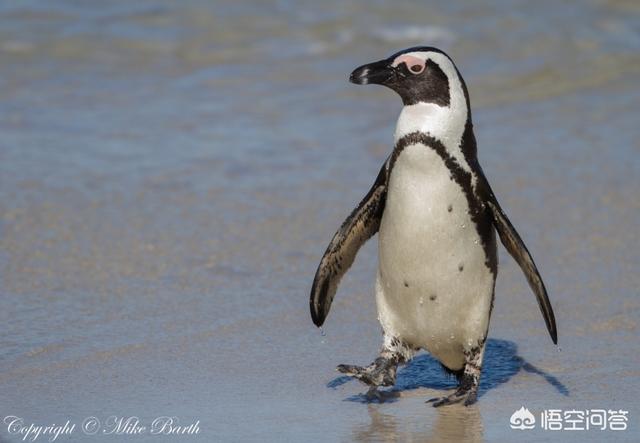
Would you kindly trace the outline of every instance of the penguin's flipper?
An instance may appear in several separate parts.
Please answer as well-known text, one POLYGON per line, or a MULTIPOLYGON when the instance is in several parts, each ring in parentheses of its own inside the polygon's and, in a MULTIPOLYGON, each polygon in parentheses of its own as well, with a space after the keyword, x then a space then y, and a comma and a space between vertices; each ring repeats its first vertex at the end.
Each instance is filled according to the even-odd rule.
POLYGON ((378 231, 385 204, 387 189, 389 159, 387 159, 381 169, 372 187, 364 198, 343 223, 332 239, 323 256, 317 269, 310 294, 310 309, 312 319, 315 325, 319 327, 323 324, 328 313, 340 280, 352 264, 359 249, 366 241, 378 231))
POLYGON ((493 218, 494 225, 504 246, 510 254, 516 261, 523 271, 531 288, 536 296, 538 304, 544 318, 546 325, 554 344, 557 344, 557 332, 554 313, 548 297, 547 292, 542 279, 532 257, 521 238, 500 206, 492 191, 486 202, 491 214, 493 218))

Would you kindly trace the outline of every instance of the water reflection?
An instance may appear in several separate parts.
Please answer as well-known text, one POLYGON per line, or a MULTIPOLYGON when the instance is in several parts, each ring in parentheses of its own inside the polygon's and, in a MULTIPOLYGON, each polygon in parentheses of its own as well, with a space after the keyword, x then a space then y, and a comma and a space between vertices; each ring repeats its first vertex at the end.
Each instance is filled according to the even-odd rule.
POLYGON ((451 441, 460 442, 482 442, 484 430, 482 418, 478 406, 465 407, 458 405, 445 408, 417 408, 418 415, 407 415, 402 413, 397 416, 381 412, 381 405, 369 404, 368 409, 370 424, 357 426, 353 429, 352 440, 357 441, 378 441, 385 442, 406 441, 429 442, 451 441))

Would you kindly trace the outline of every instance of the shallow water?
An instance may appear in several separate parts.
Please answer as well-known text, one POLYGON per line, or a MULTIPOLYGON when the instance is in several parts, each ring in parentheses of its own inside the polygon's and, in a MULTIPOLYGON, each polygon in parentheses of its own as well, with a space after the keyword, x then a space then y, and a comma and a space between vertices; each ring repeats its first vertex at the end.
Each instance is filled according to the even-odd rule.
MULTIPOLYGON (((494 2, 442 5, 435 2, 217 2, 121 1, 92 3, 71 1, 11 1, 0 4, 0 320, 0 416, 16 415, 33 424, 81 422, 87 417, 138 416, 145 424, 162 415, 177 416, 185 425, 200 420, 200 433, 191 440, 396 441, 638 441, 638 370, 640 178, 640 87, 640 6, 632 1, 551 2, 494 2), (451 54, 469 85, 481 163, 495 191, 538 263, 557 314, 560 347, 552 345, 523 275, 503 250, 480 402, 475 406, 434 409, 423 402, 454 385, 425 354, 401 372, 396 389, 384 394, 384 403, 367 401, 363 386, 338 376, 334 369, 340 363, 368 364, 381 342, 372 293, 376 262, 375 241, 367 245, 342 283, 322 336, 308 317, 308 292, 318 261, 337 226, 367 191, 389 150, 400 104, 390 91, 349 85, 345 79, 354 67, 417 43, 440 46, 451 54), (545 409, 628 409, 628 431, 516 431, 509 428, 510 415, 523 405, 538 414, 545 409)), ((110 436, 115 441, 158 441, 159 435, 110 436)), ((79 431, 59 441, 93 441, 79 431)), ((1 427, 0 441, 20 441, 1 427)))

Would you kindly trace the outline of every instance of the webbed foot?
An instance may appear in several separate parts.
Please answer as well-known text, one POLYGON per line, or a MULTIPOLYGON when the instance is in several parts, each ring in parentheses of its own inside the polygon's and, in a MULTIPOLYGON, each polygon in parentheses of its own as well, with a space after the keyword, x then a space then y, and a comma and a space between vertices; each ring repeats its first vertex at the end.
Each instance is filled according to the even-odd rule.
POLYGON ((353 365, 348 365, 340 364, 336 369, 343 374, 351 376, 357 379, 367 385, 372 387, 385 386, 392 386, 395 384, 396 376, 397 360, 382 357, 378 357, 371 365, 364 367, 353 365))
POLYGON ((466 406, 472 405, 477 401, 479 382, 481 372, 481 368, 484 350, 484 339, 475 347, 464 351, 465 359, 465 364, 463 372, 459 376, 459 385, 454 393, 444 397, 430 399, 426 403, 432 403, 434 407, 449 405, 458 403, 462 403, 466 406))
POLYGON ((444 406, 458 403, 462 403, 467 406, 474 404, 477 400, 477 389, 470 388, 464 389, 458 388, 454 393, 448 396, 443 397, 439 397, 433 398, 427 401, 427 403, 433 403, 433 406, 436 407, 444 406))

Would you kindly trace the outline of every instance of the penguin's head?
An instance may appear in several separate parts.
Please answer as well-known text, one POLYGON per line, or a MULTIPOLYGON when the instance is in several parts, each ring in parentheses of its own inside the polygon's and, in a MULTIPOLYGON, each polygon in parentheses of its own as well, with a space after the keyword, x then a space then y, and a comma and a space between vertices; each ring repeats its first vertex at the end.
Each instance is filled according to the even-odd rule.
POLYGON ((436 105, 446 107, 450 106, 453 94, 468 97, 464 83, 454 64, 448 55, 439 49, 431 47, 413 47, 399 52, 386 59, 360 66, 351 73, 349 80, 353 83, 362 85, 367 84, 376 84, 386 86, 399 94, 405 106, 420 103, 432 103, 436 105))

